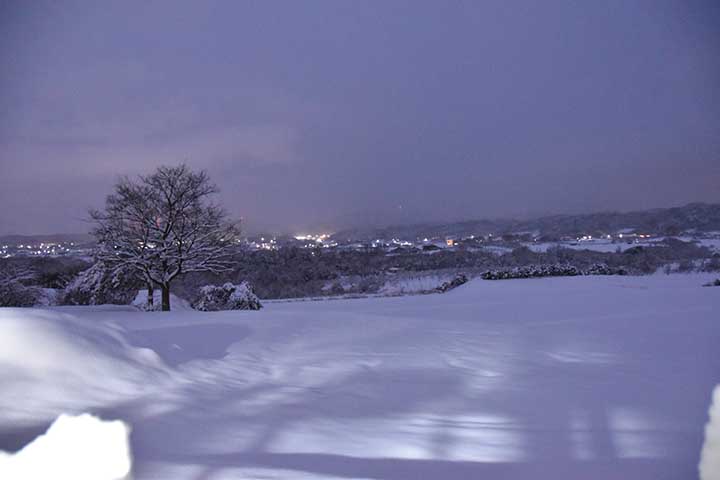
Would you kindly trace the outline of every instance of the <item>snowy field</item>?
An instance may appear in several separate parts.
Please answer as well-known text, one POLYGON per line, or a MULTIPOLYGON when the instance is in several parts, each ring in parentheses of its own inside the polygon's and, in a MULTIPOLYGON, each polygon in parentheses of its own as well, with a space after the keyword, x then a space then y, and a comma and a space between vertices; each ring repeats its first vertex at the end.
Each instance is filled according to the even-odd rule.
MULTIPOLYGON (((600 238, 587 241, 567 242, 537 242, 524 244, 531 250, 537 252, 546 252, 551 248, 558 247, 576 250, 587 250, 607 253, 620 252, 639 246, 644 247, 648 247, 663 246, 662 242, 667 237, 655 237, 641 241, 636 240, 630 243, 626 242, 616 242, 614 243, 610 240, 600 238)), ((712 232, 713 238, 698 238, 685 236, 673 237, 668 237, 686 242, 695 243, 699 246, 707 247, 712 251, 720 251, 720 239, 715 232, 712 232)))
POLYGON ((527 243, 526 245, 530 250, 541 253, 546 252, 552 248, 558 247, 576 250, 587 250, 606 253, 613 253, 618 251, 622 252, 631 248, 640 246, 645 247, 657 246, 661 240, 655 239, 642 242, 634 242, 630 243, 624 242, 613 242, 609 240, 598 239, 597 240, 574 242, 545 242, 527 243))
POLYGON ((269 304, 261 311, 203 313, 191 311, 140 313, 128 307, 71 307, 48 309, 0 309, 0 450, 16 451, 46 429, 59 413, 91 412, 107 419, 122 419, 132 427, 133 479, 393 479, 696 479, 711 391, 720 380, 720 288, 700 287, 713 277, 702 275, 657 275, 644 277, 576 277, 499 281, 476 280, 443 295, 269 304))

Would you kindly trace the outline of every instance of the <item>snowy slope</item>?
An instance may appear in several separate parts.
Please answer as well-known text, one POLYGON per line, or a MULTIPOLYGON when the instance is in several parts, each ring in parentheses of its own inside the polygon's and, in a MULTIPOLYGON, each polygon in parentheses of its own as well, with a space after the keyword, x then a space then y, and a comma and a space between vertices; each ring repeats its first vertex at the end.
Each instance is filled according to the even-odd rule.
POLYGON ((14 450, 44 430, 61 411, 90 411, 131 424, 136 479, 327 478, 416 479, 420 478, 677 479, 696 478, 711 391, 719 380, 720 288, 701 288, 711 277, 704 275, 659 275, 644 277, 575 277, 494 282, 477 280, 444 295, 269 304, 262 311, 148 313, 92 307, 46 310, 0 309, 0 339, 21 338, 22 346, 0 356, 0 449, 14 450), (37 355, 47 360, 25 368, 24 359, 37 355))

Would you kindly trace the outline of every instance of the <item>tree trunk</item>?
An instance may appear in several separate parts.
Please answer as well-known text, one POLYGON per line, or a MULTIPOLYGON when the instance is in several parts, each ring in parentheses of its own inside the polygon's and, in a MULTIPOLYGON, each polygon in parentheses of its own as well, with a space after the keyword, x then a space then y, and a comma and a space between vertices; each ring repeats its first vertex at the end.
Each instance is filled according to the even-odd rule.
POLYGON ((162 288, 162 311, 170 311, 170 289, 169 285, 163 285, 162 288))
POLYGON ((150 311, 154 310, 154 287, 153 283, 150 281, 148 282, 147 283, 147 310, 150 311))

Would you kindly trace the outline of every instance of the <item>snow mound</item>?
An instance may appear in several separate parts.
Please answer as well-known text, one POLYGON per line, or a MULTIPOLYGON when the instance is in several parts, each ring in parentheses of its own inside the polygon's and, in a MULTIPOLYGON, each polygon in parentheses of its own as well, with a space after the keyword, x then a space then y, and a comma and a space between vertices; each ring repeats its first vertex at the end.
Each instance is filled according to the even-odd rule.
POLYGON ((130 428, 121 420, 105 421, 88 414, 73 416, 61 414, 47 431, 15 454, 0 453, 0 478, 20 480, 53 479, 96 480, 118 480, 128 478, 132 462, 129 443, 130 428))
POLYGON ((709 412, 710 418, 705 430, 705 440, 701 454, 701 458, 699 467, 701 480, 720 480, 720 385, 714 388, 713 397, 713 401, 709 412))
POLYGON ((153 350, 132 347, 127 342, 121 328, 111 323, 98 322, 93 318, 81 318, 58 311, 19 309, 0 309, 0 383, 2 390, 0 397, 0 409, 3 413, 0 428, 32 419, 54 419, 59 412, 85 410, 90 406, 111 404, 132 398, 147 390, 147 386, 156 383, 159 377, 164 376, 165 366, 153 350))
POLYGON ((426 293, 434 291, 445 283, 453 280, 454 274, 447 273, 443 274, 421 275, 402 275, 389 280, 380 288, 379 293, 382 295, 400 295, 407 294, 426 293))

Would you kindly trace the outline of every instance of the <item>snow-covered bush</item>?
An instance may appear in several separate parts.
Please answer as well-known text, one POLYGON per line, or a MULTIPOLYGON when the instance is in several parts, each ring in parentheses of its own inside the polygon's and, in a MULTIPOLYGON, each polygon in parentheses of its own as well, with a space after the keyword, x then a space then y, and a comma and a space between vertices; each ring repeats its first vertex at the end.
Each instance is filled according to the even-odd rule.
POLYGON ((27 307, 34 306, 38 301, 41 293, 38 288, 28 287, 17 281, 11 280, 8 281, 0 282, 0 307, 27 307))
POLYGON ((137 279, 127 270, 118 268, 110 269, 102 262, 97 262, 88 269, 81 272, 69 283, 64 292, 62 303, 68 305, 88 305, 111 304, 128 305, 135 296, 139 286, 137 279))
POLYGON ((194 309, 204 311, 233 310, 259 310, 262 306, 259 299, 254 293, 250 284, 246 282, 236 285, 228 282, 221 286, 211 285, 201 286, 199 299, 193 305, 194 309))
POLYGON ((626 275, 627 272, 622 268, 610 268, 607 264, 603 263, 595 263, 588 268, 582 271, 584 275, 626 275))
POLYGON ((28 282, 32 281, 33 277, 35 273, 33 269, 21 264, 4 262, 0 267, 0 307, 28 307, 36 304, 40 295, 40 289, 28 286, 28 282))
POLYGON ((527 278, 532 278, 552 276, 573 276, 582 275, 582 271, 571 265, 556 264, 552 265, 535 265, 516 267, 510 269, 494 270, 487 271, 482 274, 482 278, 488 280, 527 278))
POLYGON ((57 305, 61 299, 63 290, 69 280, 79 271, 88 266, 85 262, 74 259, 40 257, 36 258, 17 257, 13 258, 0 259, 0 307, 24 307, 57 305))
POLYGON ((481 277, 487 280, 512 279, 525 278, 533 278, 553 276, 603 275, 625 275, 626 271, 622 268, 612 268, 604 264, 594 264, 589 268, 582 270, 572 265, 564 264, 554 264, 550 265, 535 265, 516 267, 510 269, 494 270, 490 270, 483 273, 481 277))
POLYGON ((468 278, 463 274, 457 274, 451 281, 445 282, 436 289, 438 292, 443 293, 455 288, 468 282, 468 278))
POLYGON ((705 284, 702 286, 716 286, 720 287, 720 277, 719 279, 715 279, 715 280, 705 284))

